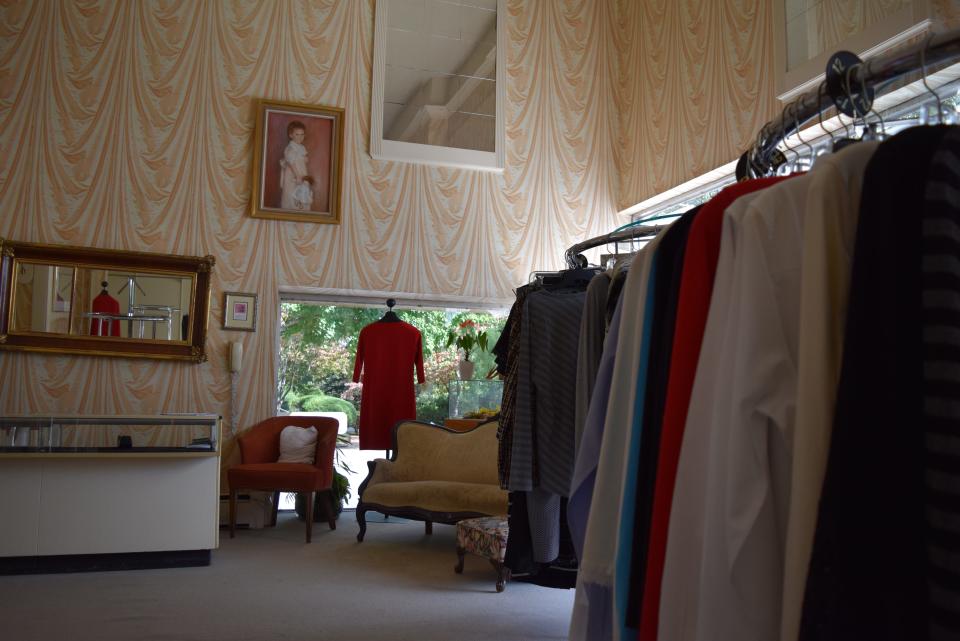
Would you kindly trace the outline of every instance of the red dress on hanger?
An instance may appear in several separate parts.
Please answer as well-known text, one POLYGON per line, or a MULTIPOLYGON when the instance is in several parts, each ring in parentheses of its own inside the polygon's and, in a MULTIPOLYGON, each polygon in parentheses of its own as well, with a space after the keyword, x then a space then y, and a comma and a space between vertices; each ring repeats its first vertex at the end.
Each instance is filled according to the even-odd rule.
MULTIPOLYGON (((104 290, 93 299, 90 311, 109 314, 119 314, 120 310, 119 302, 110 295, 104 290)), ((91 322, 90 334, 98 336, 121 336, 120 322, 117 318, 109 322, 99 318, 93 318, 91 322)))
POLYGON ((422 338, 419 330, 404 321, 390 322, 377 321, 363 328, 359 336, 353 378, 353 382, 360 382, 360 375, 363 370, 363 387, 359 423, 360 449, 392 449, 391 434, 393 426, 399 421, 416 419, 415 391, 412 374, 415 365, 417 380, 421 384, 425 382, 422 352, 422 338))

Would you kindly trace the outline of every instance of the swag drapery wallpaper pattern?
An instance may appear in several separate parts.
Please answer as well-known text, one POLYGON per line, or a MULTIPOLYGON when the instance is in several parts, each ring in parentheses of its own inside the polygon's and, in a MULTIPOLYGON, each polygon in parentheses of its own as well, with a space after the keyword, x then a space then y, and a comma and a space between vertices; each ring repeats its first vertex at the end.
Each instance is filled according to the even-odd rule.
MULTIPOLYGON (((775 114, 772 10, 765 0, 509 0, 506 111, 507 167, 503 175, 375 161, 368 154, 374 0, 291 0, 263 3, 248 0, 127 2, 123 0, 3 0, 0 13, 0 236, 20 240, 217 257, 208 343, 210 362, 200 365, 154 361, 0 353, 0 412, 154 413, 164 411, 214 411, 230 419, 226 341, 243 340, 246 359, 240 380, 238 425, 242 429, 273 413, 278 294, 282 287, 311 287, 505 299, 533 268, 559 267, 566 246, 620 224, 615 212, 736 158, 763 124, 775 114), (340 106, 346 109, 342 225, 332 226, 248 218, 254 98, 340 106), (259 328, 253 335, 220 331, 222 291, 256 291, 261 301, 259 328)), ((937 16, 947 27, 960 24, 956 0, 930 0, 937 16)), ((856 21, 841 17, 824 24, 836 31, 856 21)), ((227 439, 225 463, 231 460, 232 440, 227 439)))
POLYGON ((621 0, 618 5, 620 16, 616 37, 619 60, 619 80, 616 93, 620 119, 617 167, 620 181, 618 207, 624 209, 735 159, 776 111, 774 55, 773 3, 768 0, 644 0, 640 2, 621 0))
MULTIPOLYGON (((625 209, 738 158, 753 140, 760 128, 783 108, 776 98, 774 0, 617 0, 617 19, 615 32, 618 72, 615 94, 619 119, 617 154, 618 209, 625 209)), ((822 49, 830 50, 864 27, 904 7, 904 0, 824 0, 813 7, 814 31, 822 49)), ((956 0, 929 0, 929 10, 939 29, 960 27, 960 2, 956 0)))
MULTIPOLYGON (((509 84, 506 104, 507 168, 503 175, 375 161, 368 154, 374 0, 163 2, 14 0, 0 3, 0 197, 0 236, 20 240, 216 257, 207 363, 196 365, 152 361, 0 352, 0 410, 5 412, 153 413, 167 411, 213 411, 230 418, 226 341, 244 340, 245 364, 240 379, 237 425, 242 429, 273 413, 278 293, 283 286, 361 289, 505 299, 533 268, 558 266, 567 245, 615 226, 616 179, 614 169, 616 114, 612 91, 614 5, 606 0, 510 1, 506 20, 510 45, 504 56, 509 84), (346 111, 342 225, 332 226, 248 218, 254 98, 342 106, 346 111), (261 301, 260 327, 253 335, 220 331, 222 291, 257 292, 261 301)), ((226 439, 225 463, 235 456, 232 440, 226 439)))

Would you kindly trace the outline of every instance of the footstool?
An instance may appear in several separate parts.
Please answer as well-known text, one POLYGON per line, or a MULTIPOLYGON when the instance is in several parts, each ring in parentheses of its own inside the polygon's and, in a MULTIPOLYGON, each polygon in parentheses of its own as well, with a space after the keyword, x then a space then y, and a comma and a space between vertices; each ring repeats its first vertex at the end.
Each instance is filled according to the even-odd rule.
POLYGON ((464 555, 468 552, 487 558, 497 571, 498 575, 496 586, 496 592, 504 591, 505 583, 510 577, 510 571, 503 563, 507 546, 508 526, 507 517, 484 517, 469 519, 458 522, 456 526, 458 563, 455 568, 456 573, 462 573, 464 565, 464 555))

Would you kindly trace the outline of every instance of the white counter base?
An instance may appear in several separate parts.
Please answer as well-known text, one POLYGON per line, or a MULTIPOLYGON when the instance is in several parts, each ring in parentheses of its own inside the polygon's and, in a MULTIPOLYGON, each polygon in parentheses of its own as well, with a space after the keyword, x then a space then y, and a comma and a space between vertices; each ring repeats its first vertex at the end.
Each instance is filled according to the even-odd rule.
POLYGON ((4 456, 0 458, 0 557, 75 555, 211 550, 219 546, 219 456, 214 453, 206 456, 164 456, 127 458, 123 455, 59 457, 55 458, 4 456))

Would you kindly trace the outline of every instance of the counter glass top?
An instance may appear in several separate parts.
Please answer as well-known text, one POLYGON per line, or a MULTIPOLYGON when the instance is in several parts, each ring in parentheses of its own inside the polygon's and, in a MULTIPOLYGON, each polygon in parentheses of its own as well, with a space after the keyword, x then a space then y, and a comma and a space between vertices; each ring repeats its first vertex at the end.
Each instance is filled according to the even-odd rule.
POLYGON ((165 414, 161 415, 50 415, 0 416, 0 454, 110 454, 213 453, 218 451, 221 418, 214 414, 165 414))

